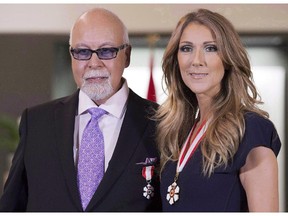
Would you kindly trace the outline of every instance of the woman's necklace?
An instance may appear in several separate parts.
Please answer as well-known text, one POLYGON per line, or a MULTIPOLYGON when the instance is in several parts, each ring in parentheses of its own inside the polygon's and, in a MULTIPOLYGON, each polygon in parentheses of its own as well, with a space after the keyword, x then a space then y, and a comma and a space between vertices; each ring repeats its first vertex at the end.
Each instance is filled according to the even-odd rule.
POLYGON ((204 121, 200 127, 197 131, 195 137, 191 143, 192 136, 196 126, 196 122, 194 125, 191 130, 186 142, 182 148, 180 153, 179 158, 176 169, 176 173, 174 178, 174 182, 168 187, 166 198, 170 205, 172 205, 177 201, 179 200, 179 196, 180 188, 177 184, 178 177, 180 173, 183 169, 184 167, 195 151, 197 147, 203 138, 204 136, 209 123, 209 121, 204 121), (188 144, 192 143, 191 144, 191 145, 188 144))

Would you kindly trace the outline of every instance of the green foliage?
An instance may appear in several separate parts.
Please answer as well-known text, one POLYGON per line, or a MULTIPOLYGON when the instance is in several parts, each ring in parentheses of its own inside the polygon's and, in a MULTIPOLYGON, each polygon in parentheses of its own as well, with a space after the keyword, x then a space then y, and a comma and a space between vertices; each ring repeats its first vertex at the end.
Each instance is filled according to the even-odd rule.
POLYGON ((4 115, 0 115, 0 150, 6 150, 4 151, 14 152, 18 144, 19 140, 18 127, 17 120, 4 115))

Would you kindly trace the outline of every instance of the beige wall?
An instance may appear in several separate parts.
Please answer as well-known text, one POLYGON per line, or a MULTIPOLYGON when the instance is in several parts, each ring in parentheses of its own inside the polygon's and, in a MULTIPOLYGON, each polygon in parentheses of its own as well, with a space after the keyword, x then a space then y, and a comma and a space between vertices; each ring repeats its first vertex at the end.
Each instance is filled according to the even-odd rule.
POLYGON ((74 20, 83 12, 88 9, 98 6, 106 8, 118 14, 127 26, 131 33, 170 32, 175 26, 179 18, 189 11, 202 7, 219 12, 231 20, 238 31, 245 32, 263 32, 268 33, 273 31, 288 33, 288 4, 0 4, 0 33, 59 33, 61 34, 69 32, 74 20))

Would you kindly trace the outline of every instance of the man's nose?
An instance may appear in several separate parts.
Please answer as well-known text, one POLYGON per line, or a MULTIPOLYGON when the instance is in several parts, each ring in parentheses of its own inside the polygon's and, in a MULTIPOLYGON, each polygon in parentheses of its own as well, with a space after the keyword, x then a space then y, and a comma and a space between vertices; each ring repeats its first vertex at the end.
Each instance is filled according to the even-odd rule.
POLYGON ((95 68, 104 66, 104 64, 102 60, 100 59, 99 58, 96 53, 92 53, 92 55, 90 59, 87 61, 89 61, 88 64, 89 68, 95 68))

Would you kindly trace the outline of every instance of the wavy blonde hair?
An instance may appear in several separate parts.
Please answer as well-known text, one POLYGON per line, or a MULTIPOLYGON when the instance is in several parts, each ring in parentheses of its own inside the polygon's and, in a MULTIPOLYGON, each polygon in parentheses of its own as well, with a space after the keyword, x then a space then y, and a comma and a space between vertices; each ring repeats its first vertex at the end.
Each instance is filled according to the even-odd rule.
POLYGON ((202 170, 204 174, 210 176, 216 167, 228 164, 229 160, 233 158, 244 135, 245 128, 244 113, 250 111, 255 112, 268 119, 268 113, 258 108, 257 105, 262 103, 253 81, 252 73, 248 56, 239 36, 231 23, 226 18, 219 14, 205 9, 199 9, 198 11, 189 13, 181 18, 171 36, 163 57, 162 68, 164 73, 163 80, 167 87, 167 93, 168 97, 156 113, 157 127, 157 142, 161 155, 160 167, 162 171, 168 160, 177 161, 179 156, 180 150, 187 137, 188 134, 195 122, 196 112, 198 108, 198 103, 195 95, 183 82, 178 65, 177 54, 179 47, 180 38, 184 30, 190 23, 195 22, 205 26, 209 28, 216 42, 219 55, 225 68, 225 74, 221 84, 221 90, 213 99, 211 105, 211 114, 212 118, 201 145, 201 149, 203 156, 203 166, 202 170))

